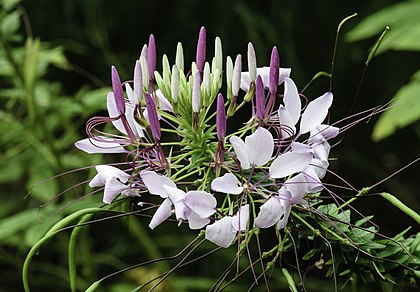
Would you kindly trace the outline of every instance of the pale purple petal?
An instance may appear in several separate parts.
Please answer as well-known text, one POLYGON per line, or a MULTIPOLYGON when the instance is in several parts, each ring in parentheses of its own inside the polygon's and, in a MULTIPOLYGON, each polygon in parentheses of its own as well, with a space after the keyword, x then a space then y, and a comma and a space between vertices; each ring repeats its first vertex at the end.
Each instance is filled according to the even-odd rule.
POLYGON ((233 147, 237 157, 241 164, 241 168, 245 170, 250 168, 250 164, 248 156, 246 149, 245 142, 240 138, 236 136, 232 136, 229 140, 232 146, 233 147))
POLYGON ((283 214, 284 214, 284 208, 281 203, 281 199, 279 197, 275 196, 269 199, 260 207, 260 211, 254 222, 254 226, 261 228, 267 228, 272 226, 278 222, 283 214))
POLYGON ((188 219, 189 228, 194 230, 203 228, 205 226, 209 223, 210 223, 210 219, 208 218, 202 218, 195 213, 193 212, 192 212, 188 215, 187 219, 188 219))
POLYGON ((340 128, 332 126, 323 124, 322 124, 310 131, 309 143, 312 143, 323 142, 336 137, 339 133, 340 128))
POLYGON ((313 150, 312 147, 306 144, 298 142, 293 142, 295 141, 291 142, 291 149, 293 152, 304 153, 312 153, 313 150))
MULTIPOLYGON (((259 67, 261 68, 257 68, 256 76, 260 75, 262 79, 265 89, 268 89, 269 83, 269 77, 270 67, 259 67)), ((250 83, 250 78, 249 73, 250 72, 246 71, 241 73, 241 83, 240 87, 243 91, 247 92, 249 91, 250 83)), ((286 78, 290 76, 291 70, 290 68, 279 68, 279 79, 278 83, 279 85, 283 83, 285 79, 286 78)))
POLYGON ((288 113, 289 113, 292 120, 293 125, 296 125, 300 117, 301 109, 301 102, 297 88, 295 84, 292 79, 288 78, 285 78, 284 83, 284 96, 283 100, 288 113))
POLYGON ((236 214, 237 215, 233 216, 231 222, 234 230, 239 231, 244 231, 246 230, 249 219, 249 205, 247 204, 243 206, 242 206, 236 214))
POLYGON ((176 184, 169 178, 165 176, 160 175, 153 171, 152 171, 145 170, 141 171, 140 176, 142 178, 143 182, 151 194, 158 195, 162 197, 167 199, 168 195, 164 187, 165 185, 168 186, 176 188, 176 184))
POLYGON ((314 129, 320 125, 326 117, 333 100, 333 96, 331 92, 328 92, 309 103, 305 111, 302 115, 300 126, 300 134, 304 134, 314 129))
POLYGON ((231 222, 233 217, 225 217, 220 219, 214 223, 206 227, 205 238, 208 240, 221 247, 228 248, 234 241, 237 233, 234 229, 231 222))
POLYGON ((291 209, 291 204, 288 202, 284 200, 281 201, 281 202, 284 209, 284 213, 280 219, 277 223, 276 228, 279 230, 283 229, 287 224, 291 209))
POLYGON ((175 204, 174 203, 176 219, 179 220, 187 220, 189 215, 192 213, 191 209, 187 206, 184 203, 184 201, 180 201, 175 204))
POLYGON ((235 175, 234 175, 230 173, 226 173, 226 174, 213 180, 211 184, 211 189, 214 191, 220 192, 228 194, 233 194, 237 195, 243 192, 243 187, 239 186, 239 182, 235 175))
POLYGON ((123 191, 128 188, 125 184, 121 183, 116 177, 112 177, 108 179, 107 178, 105 185, 104 192, 103 201, 105 204, 109 204, 123 191))
POLYGON ((259 127, 252 135, 246 137, 245 141, 246 151, 248 155, 249 162, 258 166, 262 166, 266 164, 271 158, 274 149, 274 145, 273 138, 270 132, 263 128, 259 127))
POLYGON ((330 146, 328 142, 324 142, 324 143, 316 145, 313 146, 314 157, 322 161, 328 161, 329 154, 331 146, 330 146))
POLYGON ((313 157, 312 153, 306 153, 289 152, 282 154, 275 159, 272 163, 269 170, 270 176, 272 178, 283 178, 294 173, 302 171, 309 163, 313 157))
POLYGON ((125 184, 128 180, 130 176, 128 174, 121 170, 115 167, 107 165, 97 165, 95 167, 98 173, 97 174, 90 182, 89 185, 91 187, 97 187, 104 186, 107 182, 110 179, 114 177, 117 178, 125 184))
POLYGON ((102 153, 127 153, 128 151, 123 148, 119 143, 115 142, 112 142, 115 140, 110 138, 102 137, 96 137, 104 141, 99 141, 88 138, 78 141, 75 144, 76 147, 81 150, 89 154, 102 153))
POLYGON ((214 213, 216 208, 217 202, 213 195, 203 191, 190 191, 186 193, 184 201, 187 206, 200 217, 204 218, 208 217, 214 213))
POLYGON ((159 225, 171 216, 172 212, 172 208, 171 210, 172 205, 171 201, 169 199, 165 199, 163 202, 156 211, 153 216, 149 225, 150 228, 153 229, 159 225))

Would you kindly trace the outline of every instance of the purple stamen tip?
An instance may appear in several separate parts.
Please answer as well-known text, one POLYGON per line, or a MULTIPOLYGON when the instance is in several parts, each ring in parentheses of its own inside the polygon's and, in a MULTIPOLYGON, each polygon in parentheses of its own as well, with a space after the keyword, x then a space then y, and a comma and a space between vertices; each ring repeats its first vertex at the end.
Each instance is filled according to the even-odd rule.
POLYGON ((159 121, 158 117, 155 103, 152 97, 149 93, 146 93, 146 105, 148 116, 148 118, 152 134, 156 142, 160 142, 161 133, 159 121))
POLYGON ((120 114, 125 114, 125 101, 120 78, 117 70, 114 65, 113 67, 112 65, 111 72, 112 86, 117 109, 120 114))
POLYGON ((149 74, 151 80, 153 80, 154 76, 154 72, 156 69, 156 48, 155 39, 153 34, 151 34, 149 38, 149 42, 147 48, 147 59, 149 74))
POLYGON ((272 50, 271 58, 270 62, 270 66, 269 85, 269 90, 270 94, 276 94, 278 85, 279 77, 279 58, 278 49, 274 46, 272 50))
POLYGON ((256 109, 257 117, 260 121, 263 121, 264 117, 265 109, 265 98, 264 87, 262 79, 260 75, 258 75, 256 79, 256 105, 257 111, 256 109))
POLYGON ((202 26, 199 33, 198 44, 197 43, 196 59, 197 69, 198 69, 200 73, 202 73, 204 69, 204 67, 206 56, 206 30, 204 26, 202 26))
POLYGON ((223 95, 220 92, 217 97, 217 105, 216 124, 218 140, 223 141, 226 135, 226 114, 223 95))

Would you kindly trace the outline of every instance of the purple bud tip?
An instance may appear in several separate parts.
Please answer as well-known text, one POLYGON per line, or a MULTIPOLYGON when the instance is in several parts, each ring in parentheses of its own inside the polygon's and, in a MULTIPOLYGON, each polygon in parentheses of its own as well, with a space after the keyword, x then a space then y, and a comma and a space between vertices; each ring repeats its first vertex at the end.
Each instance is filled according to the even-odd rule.
POLYGON ((262 79, 260 75, 258 75, 256 79, 256 105, 257 111, 256 109, 257 114, 257 118, 261 121, 264 119, 265 107, 265 98, 264 87, 262 79))
POLYGON ((199 33, 198 44, 197 43, 196 60, 197 68, 201 74, 202 71, 203 73, 204 67, 206 56, 206 30, 204 26, 202 26, 199 33))
POLYGON ((149 42, 147 48, 147 59, 149 74, 151 80, 153 80, 154 72, 156 69, 156 48, 155 39, 153 34, 151 34, 149 38, 149 42))
POLYGON ((111 72, 112 86, 114 94, 114 97, 117 109, 120 114, 125 114, 125 101, 120 78, 118 74, 118 72, 114 65, 113 67, 112 65, 111 72))
POLYGON ((152 97, 149 93, 146 93, 146 106, 148 117, 149 122, 152 134, 156 142, 160 142, 161 133, 159 121, 158 117, 155 103, 152 97))
POLYGON ((220 92, 217 97, 217 105, 216 124, 218 140, 223 141, 226 135, 226 114, 223 95, 220 92))
POLYGON ((270 66, 269 85, 269 92, 272 94, 276 94, 278 85, 279 77, 279 56, 277 48, 274 46, 272 50, 271 58, 270 62, 270 66))

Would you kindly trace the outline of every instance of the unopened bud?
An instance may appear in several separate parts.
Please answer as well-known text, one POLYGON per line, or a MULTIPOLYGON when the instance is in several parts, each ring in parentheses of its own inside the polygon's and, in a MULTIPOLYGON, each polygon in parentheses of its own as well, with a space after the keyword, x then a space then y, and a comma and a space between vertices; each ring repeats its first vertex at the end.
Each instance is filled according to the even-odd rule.
POLYGON ((178 69, 179 70, 184 71, 184 57, 182 44, 179 42, 177 45, 176 56, 175 63, 178 69))
POLYGON ((248 45, 247 56, 248 64, 248 68, 250 80, 251 83, 256 81, 256 71, 257 65, 256 60, 256 56, 254 48, 251 42, 249 42, 248 45))
POLYGON ((269 93, 273 95, 277 93, 277 90, 279 78, 279 56, 278 51, 276 47, 273 47, 271 56, 270 65, 269 84, 269 93))
POLYGON ((146 105, 149 123, 152 134, 156 142, 160 142, 161 133, 159 121, 156 108, 155 102, 153 101, 153 97, 148 93, 146 93, 146 105))
POLYGON ((134 81, 133 79, 134 86, 133 84, 134 90, 134 98, 137 103, 140 104, 141 99, 142 95, 143 80, 142 79, 142 72, 141 65, 139 60, 137 60, 135 65, 134 74, 134 81))
POLYGON ((149 77, 153 79, 154 73, 154 72, 156 69, 156 49, 155 40, 153 34, 151 34, 149 38, 149 41, 147 49, 147 60, 149 75, 149 77))
POLYGON ((235 64, 233 69, 232 82, 232 92, 234 96, 238 96, 239 92, 241 79, 242 63, 242 59, 240 54, 238 54, 235 60, 235 64))
POLYGON ((193 112, 198 113, 200 109, 201 91, 200 93, 201 81, 200 72, 198 71, 197 70, 194 76, 192 91, 192 106, 193 112))
POLYGON ((149 73, 147 61, 145 57, 143 56, 141 56, 140 59, 141 70, 142 70, 143 87, 148 88, 149 88, 149 82, 150 78, 149 73))
POLYGON ((173 102, 176 103, 178 98, 179 92, 179 73, 178 69, 176 65, 173 65, 172 69, 171 84, 171 94, 173 102))
POLYGON ((200 29, 197 47, 196 56, 196 60, 197 68, 200 73, 203 72, 204 68, 205 61, 206 57, 206 30, 204 26, 200 29))
POLYGON ((112 87, 113 89, 116 106, 117 109, 120 114, 125 114, 125 104, 124 95, 123 93, 121 81, 117 70, 114 66, 112 66, 111 71, 112 87))

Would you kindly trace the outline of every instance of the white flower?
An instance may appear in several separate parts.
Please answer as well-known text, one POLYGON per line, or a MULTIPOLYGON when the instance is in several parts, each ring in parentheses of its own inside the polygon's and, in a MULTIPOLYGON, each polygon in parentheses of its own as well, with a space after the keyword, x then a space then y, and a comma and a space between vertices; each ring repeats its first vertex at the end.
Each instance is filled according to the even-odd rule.
POLYGON ((230 246, 234 242, 237 232, 244 231, 246 230, 247 225, 249 218, 249 206, 248 204, 241 207, 237 213, 233 216, 227 216, 220 219, 211 225, 207 225, 205 235, 206 239, 214 243, 219 246, 226 248, 230 246))
POLYGON ((126 184, 130 176, 126 173, 118 168, 106 165, 99 165, 95 167, 98 173, 90 182, 89 185, 91 187, 99 187, 104 186, 104 194, 103 201, 105 204, 109 204, 121 193, 129 187, 126 184))

